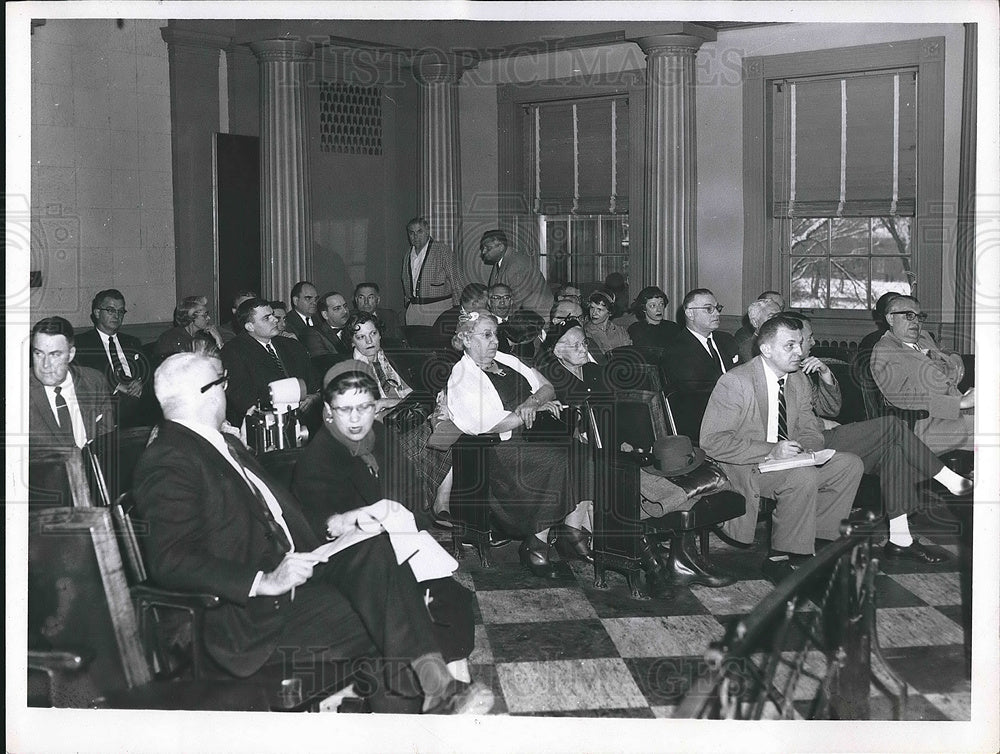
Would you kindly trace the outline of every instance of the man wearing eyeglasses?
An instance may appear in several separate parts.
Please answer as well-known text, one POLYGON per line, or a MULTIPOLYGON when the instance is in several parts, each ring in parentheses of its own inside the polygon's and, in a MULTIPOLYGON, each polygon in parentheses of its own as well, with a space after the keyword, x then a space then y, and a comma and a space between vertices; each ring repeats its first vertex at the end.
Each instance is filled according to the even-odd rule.
POLYGON ((681 307, 684 314, 685 326, 665 349, 662 365, 674 387, 684 390, 707 390, 713 388, 718 379, 738 364, 738 347, 733 337, 727 333, 718 331, 720 324, 720 313, 724 308, 709 289, 700 288, 689 291, 684 297, 681 307))
POLYGON ((530 310, 520 308, 515 310, 513 293, 510 287, 504 284, 498 284, 488 288, 488 310, 497 318, 498 324, 497 332, 500 351, 512 354, 522 359, 533 359, 536 351, 544 324, 544 320, 530 310))
MULTIPOLYGON (((206 613, 203 640, 210 657, 233 676, 245 679, 272 665, 312 686, 323 678, 329 661, 365 659, 368 671, 358 679, 370 690, 372 710, 380 712, 417 712, 423 695, 426 708, 452 715, 488 711, 493 696, 460 692, 446 666, 424 600, 424 589, 417 584, 410 568, 398 565, 387 537, 372 537, 323 559, 311 552, 320 544, 295 497, 259 464, 240 442, 221 431, 227 410, 226 375, 219 360, 193 353, 172 354, 156 371, 154 387, 166 420, 136 466, 134 495, 140 516, 149 524, 145 547, 151 578, 162 587, 218 594, 222 604, 206 613)), ((254 303, 253 318, 274 320, 269 306, 254 303)), ((248 312, 242 304, 236 315, 245 320, 248 312)))
POLYGON ((940 349, 922 326, 927 317, 916 298, 901 295, 887 304, 885 316, 889 329, 875 345, 871 358, 872 375, 888 403, 903 409, 928 411, 930 417, 916 421, 913 432, 936 453, 957 449, 971 450, 973 445, 975 396, 974 387, 962 393, 957 386, 965 376, 961 355, 940 349))
POLYGON ((115 401, 120 427, 139 426, 150 423, 151 395, 148 385, 151 375, 150 364, 145 356, 138 338, 120 332, 127 310, 123 294, 118 289, 107 289, 98 292, 93 298, 91 308, 91 319, 95 327, 76 336, 77 362, 80 366, 90 367, 106 375, 112 397, 115 401))

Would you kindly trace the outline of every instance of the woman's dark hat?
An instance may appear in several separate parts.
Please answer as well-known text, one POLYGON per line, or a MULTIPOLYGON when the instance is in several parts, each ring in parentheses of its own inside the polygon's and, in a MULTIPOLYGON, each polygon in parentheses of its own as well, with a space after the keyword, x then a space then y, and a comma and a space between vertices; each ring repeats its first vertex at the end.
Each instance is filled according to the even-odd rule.
POLYGON ((582 328, 582 325, 578 319, 574 318, 568 318, 561 323, 555 324, 549 324, 546 328, 546 333, 545 338, 542 344, 545 350, 551 351, 560 340, 571 330, 575 328, 582 328))
POLYGON ((705 461, 706 455, 702 449, 693 447, 691 439, 683 435, 664 437, 655 442, 652 450, 653 460, 651 465, 644 470, 664 477, 679 476, 689 473, 697 468, 705 461))
POLYGON ((347 372, 357 371, 365 373, 374 378, 375 376, 374 371, 370 364, 353 359, 347 359, 337 363, 326 372, 322 381, 324 388, 336 377, 347 372))

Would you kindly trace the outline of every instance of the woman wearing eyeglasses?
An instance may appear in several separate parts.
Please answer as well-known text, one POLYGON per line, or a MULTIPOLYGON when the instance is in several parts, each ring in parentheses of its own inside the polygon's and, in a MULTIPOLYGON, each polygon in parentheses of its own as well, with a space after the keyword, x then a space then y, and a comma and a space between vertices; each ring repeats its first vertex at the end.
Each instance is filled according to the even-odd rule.
POLYGON ((158 339, 156 349, 158 357, 162 360, 175 353, 194 351, 195 341, 201 341, 200 347, 204 350, 210 350, 211 346, 221 349, 223 340, 208 311, 206 298, 202 296, 187 296, 175 307, 173 321, 175 326, 164 332, 158 339))
POLYGON ((667 294, 657 286, 649 286, 641 290, 632 306, 632 311, 638 320, 627 329, 633 345, 644 347, 665 348, 679 331, 678 325, 665 317, 668 300, 667 294))
MULTIPOLYGON (((406 503, 407 490, 396 488, 401 475, 390 469, 384 425, 375 420, 379 389, 368 364, 355 360, 346 360, 332 367, 324 377, 323 402, 323 425, 303 451, 295 467, 292 488, 311 527, 321 539, 335 538, 356 528, 360 509, 386 499, 406 503)), ((429 588, 429 610, 443 655, 457 679, 468 682, 467 658, 474 644, 470 593, 450 577, 421 582, 420 589, 429 588)))
POLYGON ((463 432, 470 435, 498 435, 500 442, 488 447, 490 465, 491 513, 506 534, 523 538, 519 554, 523 564, 536 576, 552 578, 557 575, 549 557, 549 529, 560 524, 557 535, 578 543, 577 551, 590 553, 583 528, 587 519, 588 507, 575 504, 568 494, 568 447, 546 442, 525 442, 525 434, 546 414, 559 419, 562 407, 556 401, 553 386, 537 371, 513 356, 498 351, 497 320, 488 312, 480 311, 461 316, 453 343, 464 355, 453 368, 447 387, 448 408, 453 422, 463 432))

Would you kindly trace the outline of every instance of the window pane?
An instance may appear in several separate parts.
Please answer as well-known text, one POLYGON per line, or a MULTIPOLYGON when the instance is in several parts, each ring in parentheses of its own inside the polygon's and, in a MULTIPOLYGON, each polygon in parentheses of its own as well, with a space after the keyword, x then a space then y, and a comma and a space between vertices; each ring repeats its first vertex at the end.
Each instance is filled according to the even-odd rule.
POLYGON ((889 255, 910 254, 911 250, 910 242, 912 218, 906 217, 873 217, 872 235, 873 239, 872 250, 873 254, 885 254, 889 255))
POLYGON ((571 217, 572 228, 571 255, 571 266, 568 279, 573 281, 593 279, 596 272, 594 255, 599 251, 600 243, 599 216, 571 217))
POLYGON ((847 257, 833 257, 830 261, 830 299, 829 308, 836 309, 869 309, 868 294, 868 280, 869 258, 847 257))
POLYGON ((546 257, 545 262, 546 278, 549 282, 560 283, 567 280, 569 259, 568 254, 569 245, 568 224, 565 219, 545 221, 546 245, 545 251, 546 257))
POLYGON ((790 247, 792 256, 820 254, 828 254, 828 221, 824 218, 796 218, 791 220, 791 234, 790 247))
POLYGON ((831 253, 838 255, 851 255, 858 254, 867 255, 869 251, 869 218, 863 217, 861 218, 839 218, 831 220, 832 230, 831 253))
POLYGON ((872 259, 872 294, 873 300, 877 300, 882 294, 893 291, 906 295, 912 294, 910 283, 911 276, 907 274, 910 270, 910 257, 884 257, 872 259))
POLYGON ((827 258, 805 257, 792 257, 791 262, 791 307, 808 309, 821 308, 827 308, 829 273, 829 263, 827 258))

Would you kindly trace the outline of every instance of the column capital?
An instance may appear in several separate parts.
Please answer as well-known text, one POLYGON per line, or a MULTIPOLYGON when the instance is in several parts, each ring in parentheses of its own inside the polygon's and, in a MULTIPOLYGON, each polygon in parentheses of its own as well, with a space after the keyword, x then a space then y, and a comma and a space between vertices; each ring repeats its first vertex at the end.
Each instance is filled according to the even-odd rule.
POLYGON ((224 50, 230 60, 242 63, 255 63, 257 58, 246 43, 231 43, 224 50))
POLYGON ((421 83, 458 83, 465 71, 476 68, 479 64, 469 56, 450 55, 439 53, 420 54, 413 59, 411 65, 415 78, 421 83))
POLYGON ((232 38, 229 36, 176 28, 168 26, 160 29, 162 39, 171 47, 181 47, 202 48, 216 51, 225 49, 232 43, 232 38))
POLYGON ((315 47, 312 43, 299 40, 285 39, 273 39, 251 42, 249 46, 259 62, 299 62, 312 59, 315 47))
POLYGON ((666 34, 639 38, 634 40, 647 56, 684 55, 694 55, 705 41, 704 37, 687 34, 666 34))

